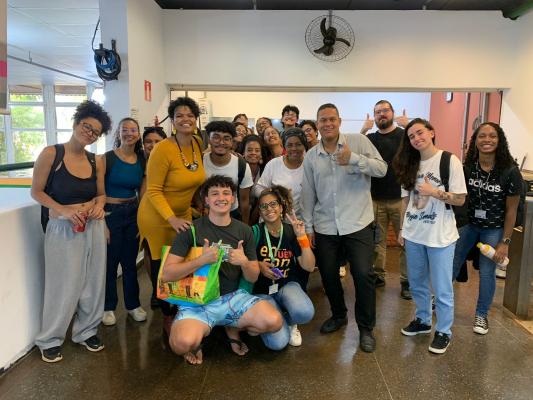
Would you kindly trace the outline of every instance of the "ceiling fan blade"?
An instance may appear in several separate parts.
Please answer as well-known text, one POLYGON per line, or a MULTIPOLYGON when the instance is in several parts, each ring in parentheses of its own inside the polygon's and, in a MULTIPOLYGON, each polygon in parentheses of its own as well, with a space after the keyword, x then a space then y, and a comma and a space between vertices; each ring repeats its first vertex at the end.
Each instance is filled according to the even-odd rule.
POLYGON ((314 53, 319 54, 323 54, 327 56, 328 56, 332 54, 334 49, 333 46, 329 45, 325 45, 320 48, 315 50, 314 49, 314 53))
POLYGON ((327 32, 326 27, 326 18, 323 18, 320 24, 320 29, 323 36, 326 36, 327 32))
POLYGON ((336 38, 336 41, 341 42, 345 44, 349 47, 351 46, 350 42, 344 39, 340 38, 336 38))

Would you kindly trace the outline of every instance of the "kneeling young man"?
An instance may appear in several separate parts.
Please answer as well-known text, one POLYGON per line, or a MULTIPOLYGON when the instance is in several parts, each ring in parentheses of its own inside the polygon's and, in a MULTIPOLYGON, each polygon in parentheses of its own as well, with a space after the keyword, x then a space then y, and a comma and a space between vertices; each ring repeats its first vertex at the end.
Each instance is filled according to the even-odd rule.
POLYGON ((201 196, 209 210, 208 215, 194 221, 197 243, 203 243, 203 253, 199 258, 189 261, 184 260, 193 243, 191 230, 177 234, 166 262, 162 279, 167 282, 181 279, 204 265, 216 262, 218 251, 216 247, 210 247, 214 242, 232 246, 227 261, 223 262, 219 270, 220 298, 202 306, 180 306, 171 330, 170 345, 174 352, 182 356, 191 364, 199 364, 203 361, 200 347, 203 337, 207 336, 213 327, 218 325, 232 327, 226 331, 236 336, 229 341, 238 342, 238 330, 246 330, 253 335, 270 332, 277 332, 282 326, 282 318, 278 311, 268 302, 239 289, 239 283, 241 276, 250 282, 255 282, 260 274, 256 255, 253 234, 250 227, 230 217, 230 211, 235 198, 236 187, 231 178, 218 175, 214 175, 206 180, 201 190, 201 196))

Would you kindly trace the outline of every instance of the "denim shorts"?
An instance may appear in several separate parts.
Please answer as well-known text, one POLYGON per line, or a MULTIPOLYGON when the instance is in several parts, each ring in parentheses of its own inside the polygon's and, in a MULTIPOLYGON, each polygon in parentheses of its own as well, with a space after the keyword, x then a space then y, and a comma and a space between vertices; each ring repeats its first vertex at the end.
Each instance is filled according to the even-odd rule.
POLYGON ((193 319, 198 320, 208 325, 211 329, 215 326, 231 326, 236 327, 241 316, 261 299, 248 293, 242 289, 239 289, 234 292, 229 293, 217 299, 206 305, 189 307, 187 306, 180 306, 177 314, 175 320, 193 319))

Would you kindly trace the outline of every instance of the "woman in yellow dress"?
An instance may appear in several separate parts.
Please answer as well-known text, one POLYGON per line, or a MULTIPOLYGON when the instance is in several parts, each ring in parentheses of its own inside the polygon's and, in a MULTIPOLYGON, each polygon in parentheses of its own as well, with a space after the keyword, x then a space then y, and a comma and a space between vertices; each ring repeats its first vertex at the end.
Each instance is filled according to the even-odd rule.
MULTIPOLYGON (((141 244, 146 240, 150 250, 152 258, 151 269, 153 286, 157 284, 157 276, 161 262, 161 250, 163 245, 171 245, 177 232, 189 230, 192 219, 191 201, 196 190, 205 181, 205 173, 202 158, 202 141, 195 133, 200 112, 197 104, 193 99, 186 97, 181 97, 169 103, 168 113, 176 133, 157 144, 151 152, 146 171, 147 179, 147 188, 139 206, 138 221, 141 244)), ((160 305, 164 318, 164 336, 168 336, 175 312, 168 302, 160 301, 160 305)))

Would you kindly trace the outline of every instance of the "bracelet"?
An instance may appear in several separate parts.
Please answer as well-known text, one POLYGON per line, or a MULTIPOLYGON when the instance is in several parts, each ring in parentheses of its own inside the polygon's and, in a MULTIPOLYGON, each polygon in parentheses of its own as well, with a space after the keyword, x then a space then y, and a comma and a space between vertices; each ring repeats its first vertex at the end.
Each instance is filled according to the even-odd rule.
POLYGON ((310 242, 307 236, 300 236, 302 237, 297 237, 297 240, 299 244, 302 249, 306 248, 310 248, 310 242))

